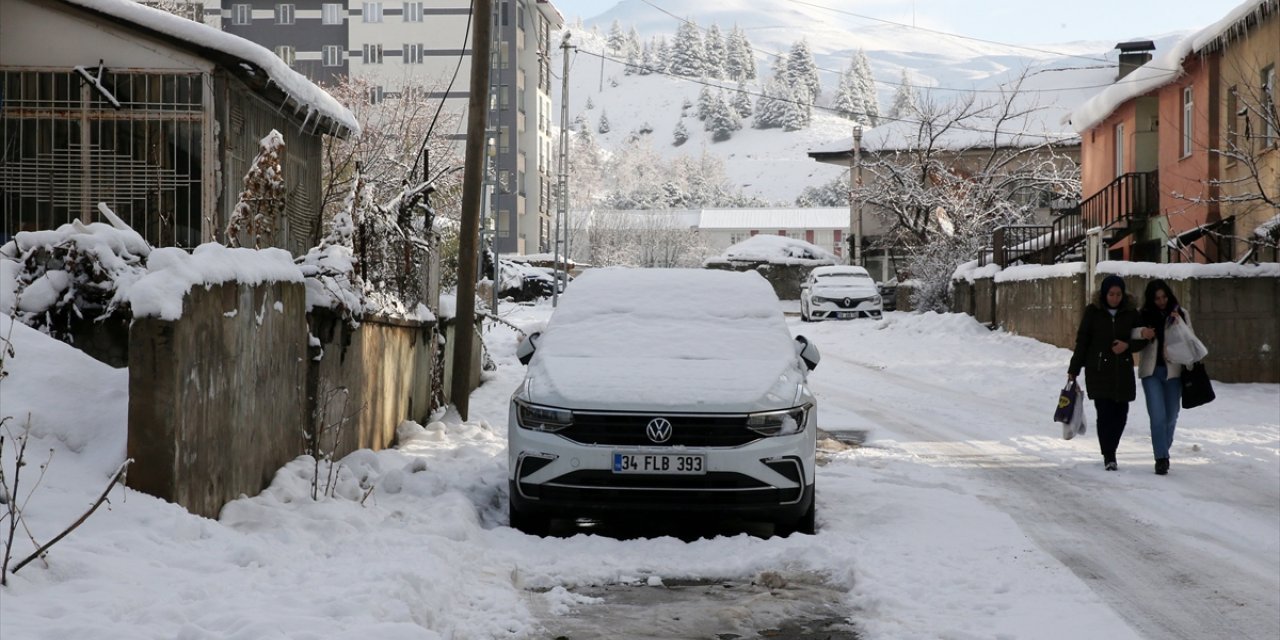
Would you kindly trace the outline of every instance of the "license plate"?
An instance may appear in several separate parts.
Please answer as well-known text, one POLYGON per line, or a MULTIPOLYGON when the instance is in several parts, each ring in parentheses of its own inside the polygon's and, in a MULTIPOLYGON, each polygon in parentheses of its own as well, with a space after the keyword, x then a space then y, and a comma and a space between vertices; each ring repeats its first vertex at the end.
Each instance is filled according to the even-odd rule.
POLYGON ((701 475, 706 473, 704 456, 699 454, 643 454, 615 453, 613 455, 613 473, 620 473, 661 474, 684 475, 701 475))
POLYGON ((849 319, 857 317, 857 312, 838 312, 838 319, 849 319))

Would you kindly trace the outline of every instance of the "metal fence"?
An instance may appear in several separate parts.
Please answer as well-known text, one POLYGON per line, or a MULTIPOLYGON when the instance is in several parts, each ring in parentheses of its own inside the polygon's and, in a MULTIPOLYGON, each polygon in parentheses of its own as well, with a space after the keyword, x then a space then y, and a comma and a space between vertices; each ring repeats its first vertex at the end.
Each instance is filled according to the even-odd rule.
POLYGON ((155 246, 195 247, 201 240, 204 90, 202 74, 146 73, 87 70, 87 77, 75 72, 0 70, 0 241, 22 230, 52 229, 74 220, 93 221, 96 202, 104 202, 155 246))

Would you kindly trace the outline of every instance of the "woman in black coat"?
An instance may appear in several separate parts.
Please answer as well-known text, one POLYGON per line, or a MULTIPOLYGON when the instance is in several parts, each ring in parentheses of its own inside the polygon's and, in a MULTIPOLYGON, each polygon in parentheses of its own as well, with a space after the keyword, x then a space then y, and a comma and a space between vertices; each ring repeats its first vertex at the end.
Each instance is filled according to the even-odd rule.
POLYGON ((1137 397, 1133 354, 1145 348, 1147 340, 1132 337, 1134 328, 1141 326, 1140 315, 1126 295, 1123 278, 1111 274, 1103 280, 1098 300, 1086 308, 1077 332, 1075 348, 1069 365, 1068 380, 1074 383, 1081 370, 1085 371, 1085 387, 1089 398, 1094 401, 1097 413, 1097 433, 1105 469, 1117 470, 1116 451, 1126 425, 1129 404, 1137 397))

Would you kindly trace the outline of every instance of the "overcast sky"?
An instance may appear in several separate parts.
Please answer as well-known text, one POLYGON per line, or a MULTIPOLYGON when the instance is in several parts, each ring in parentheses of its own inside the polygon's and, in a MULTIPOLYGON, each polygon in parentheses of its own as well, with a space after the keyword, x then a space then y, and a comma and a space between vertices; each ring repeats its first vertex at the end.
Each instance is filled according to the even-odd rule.
MULTIPOLYGON (((1018 44, 1042 44, 1083 40, 1120 40, 1200 28, 1218 20, 1241 3, 1236 0, 1140 0, 1128 2, 1112 0, 1032 0, 1025 2, 1005 0, 837 0, 803 0, 807 3, 837 8, 882 19, 912 24, 913 18, 917 25, 969 36, 1018 44)), ((615 6, 615 0, 551 0, 567 18, 578 16, 589 19, 615 6)), ((716 0, 650 0, 656 5, 673 12, 716 0)))

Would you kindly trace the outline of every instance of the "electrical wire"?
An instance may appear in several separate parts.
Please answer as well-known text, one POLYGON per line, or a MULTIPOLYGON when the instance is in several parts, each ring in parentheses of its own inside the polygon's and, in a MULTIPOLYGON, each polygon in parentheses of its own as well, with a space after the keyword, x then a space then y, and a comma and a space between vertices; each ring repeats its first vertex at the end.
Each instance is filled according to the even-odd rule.
MULTIPOLYGON (((962 124, 955 124, 950 128, 978 133, 1004 134, 1014 137, 1022 136, 1043 139, 1049 141, 1061 141, 1079 137, 1075 134, 1053 134, 1005 131, 969 126, 962 124)), ((769 95, 759 92, 742 89, 742 92, 750 96, 761 97, 802 106, 826 112, 840 114, 836 109, 809 102, 769 95)), ((655 69, 647 68, 651 73, 663 75, 680 80, 722 90, 739 91, 735 88, 655 69)), ((881 115, 878 121, 899 122, 918 125, 927 124, 927 121, 881 115)), ((625 66, 626 62, 615 57, 584 49, 577 49, 581 53, 593 56, 625 66)))
MULTIPOLYGON (((459 52, 458 60, 451 78, 433 116, 419 151, 416 155, 411 172, 411 176, 416 175, 418 165, 426 151, 430 139, 441 112, 450 95, 453 86, 458 76, 461 66, 467 55, 467 46, 471 32, 471 24, 475 9, 475 1, 471 0, 464 35, 464 39, 459 52)), ((443 171, 437 177, 443 176, 443 171)), ((424 170, 424 178, 426 177, 424 170)))
MULTIPOLYGON (((1019 48, 1066 57, 1072 57, 1108 63, 1104 66, 1045 68, 1041 72, 1113 68, 1117 62, 1104 58, 1054 52, 1037 48, 977 39, 983 42, 1019 48)), ((939 86, 917 87, 908 83, 875 79, 879 83, 899 87, 925 88, 934 91, 949 91, 967 93, 983 93, 1002 94, 1008 91, 1001 89, 963 88, 939 86)), ((1042 93, 1076 91, 1088 89, 1101 89, 1115 85, 1142 81, 1136 78, 1118 80, 1111 83, 1049 88, 1037 91, 1042 93)), ((687 19, 677 15, 657 5, 650 0, 640 0, 654 9, 703 32, 708 30, 687 19)), ((893 25, 907 27, 960 38, 968 37, 894 22, 842 11, 830 9, 856 17, 880 21, 893 25)), ((759 53, 779 59, 783 59, 788 55, 763 49, 749 44, 750 49, 759 53)), ((822 67, 815 65, 815 69, 843 76, 844 71, 822 67)), ((1156 67, 1147 68, 1172 71, 1156 67)), ((818 5, 811 6, 827 9, 818 5)))

